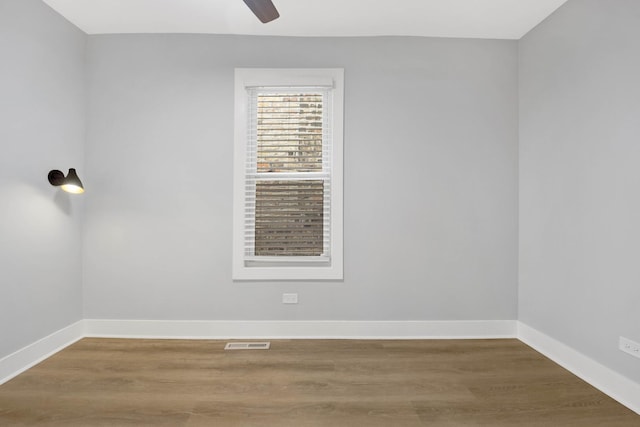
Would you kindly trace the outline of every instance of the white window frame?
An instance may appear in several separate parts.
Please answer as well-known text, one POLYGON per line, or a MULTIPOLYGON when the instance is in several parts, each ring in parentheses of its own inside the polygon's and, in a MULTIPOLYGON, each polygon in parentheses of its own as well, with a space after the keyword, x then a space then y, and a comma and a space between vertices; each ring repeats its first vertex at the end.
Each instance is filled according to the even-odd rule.
POLYGON ((277 69, 239 68, 235 71, 234 160, 233 187, 233 251, 232 280, 343 280, 343 150, 344 70, 335 68, 319 69, 277 69), (332 87, 331 126, 332 132, 330 214, 330 260, 314 260, 302 259, 298 261, 281 261, 268 257, 263 261, 247 260, 244 253, 246 160, 248 140, 247 129, 248 125, 249 99, 247 88, 254 87, 332 87))

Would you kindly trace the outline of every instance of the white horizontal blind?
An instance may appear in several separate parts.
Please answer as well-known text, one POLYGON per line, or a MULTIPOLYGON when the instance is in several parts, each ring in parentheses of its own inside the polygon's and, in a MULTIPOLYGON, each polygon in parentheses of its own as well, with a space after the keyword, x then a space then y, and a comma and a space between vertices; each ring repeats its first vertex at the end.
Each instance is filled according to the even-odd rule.
POLYGON ((330 88, 297 87, 293 88, 275 88, 257 87, 247 89, 249 94, 248 129, 245 186, 245 216, 244 220, 245 262, 327 261, 330 256, 330 215, 331 169, 330 88))

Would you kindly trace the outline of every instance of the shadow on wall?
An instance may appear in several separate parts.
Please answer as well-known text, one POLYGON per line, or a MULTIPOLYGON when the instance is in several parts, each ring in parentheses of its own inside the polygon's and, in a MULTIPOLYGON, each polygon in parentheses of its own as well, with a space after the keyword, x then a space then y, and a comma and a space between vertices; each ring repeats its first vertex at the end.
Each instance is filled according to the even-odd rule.
POLYGON ((56 206, 69 217, 71 214, 71 204, 70 197, 73 197, 70 194, 60 190, 55 192, 54 198, 53 200, 56 206))

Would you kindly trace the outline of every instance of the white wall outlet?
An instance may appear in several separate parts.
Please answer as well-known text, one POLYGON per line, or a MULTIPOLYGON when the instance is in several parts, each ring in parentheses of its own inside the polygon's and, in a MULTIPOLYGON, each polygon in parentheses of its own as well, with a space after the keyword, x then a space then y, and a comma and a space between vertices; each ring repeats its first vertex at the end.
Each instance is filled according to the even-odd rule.
POLYGON ((296 293, 284 293, 282 296, 282 303, 285 304, 298 304, 298 294, 296 293))
POLYGON ((620 350, 636 357, 640 358, 640 344, 630 340, 630 339, 624 337, 620 337, 619 346, 620 350))

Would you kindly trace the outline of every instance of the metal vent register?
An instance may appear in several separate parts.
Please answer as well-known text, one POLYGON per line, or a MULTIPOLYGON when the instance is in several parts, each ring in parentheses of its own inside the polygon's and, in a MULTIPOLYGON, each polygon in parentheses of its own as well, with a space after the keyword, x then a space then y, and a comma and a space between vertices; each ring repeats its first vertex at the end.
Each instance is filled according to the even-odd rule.
POLYGON ((227 350, 268 350, 270 347, 270 342, 232 342, 226 344, 224 349, 227 350))

